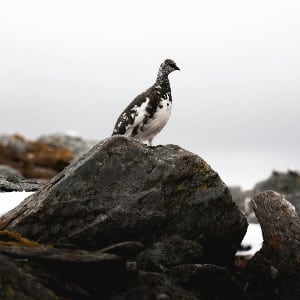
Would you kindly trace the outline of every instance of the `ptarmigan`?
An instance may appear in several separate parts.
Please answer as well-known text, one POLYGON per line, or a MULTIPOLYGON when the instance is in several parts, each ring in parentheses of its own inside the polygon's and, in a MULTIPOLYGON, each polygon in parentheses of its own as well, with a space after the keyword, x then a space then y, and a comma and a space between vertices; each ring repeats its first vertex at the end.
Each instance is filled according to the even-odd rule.
POLYGON ((160 66, 158 73, 156 82, 147 90, 136 97, 126 108, 119 117, 115 125, 112 135, 120 134, 141 141, 147 141, 149 146, 152 146, 152 141, 156 134, 158 134, 166 124, 171 114, 172 100, 170 85, 168 75, 175 70, 180 70, 172 59, 166 59, 160 66))

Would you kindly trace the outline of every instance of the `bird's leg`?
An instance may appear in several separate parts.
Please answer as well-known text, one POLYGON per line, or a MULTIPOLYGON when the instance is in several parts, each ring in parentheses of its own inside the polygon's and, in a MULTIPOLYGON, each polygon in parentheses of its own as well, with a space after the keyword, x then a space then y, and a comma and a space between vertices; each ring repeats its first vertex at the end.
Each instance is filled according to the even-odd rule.
POLYGON ((152 141, 153 139, 152 138, 148 140, 148 146, 151 147, 152 147, 152 141))

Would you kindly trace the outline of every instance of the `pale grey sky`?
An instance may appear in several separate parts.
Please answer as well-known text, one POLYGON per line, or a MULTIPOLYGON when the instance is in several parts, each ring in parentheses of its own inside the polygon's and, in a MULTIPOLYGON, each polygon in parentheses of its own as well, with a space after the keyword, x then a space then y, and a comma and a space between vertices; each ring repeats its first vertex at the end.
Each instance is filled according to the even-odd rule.
POLYGON ((11 133, 18 132, 29 138, 35 138, 42 134, 73 129, 84 137, 100 140, 110 135, 117 117, 126 105, 139 93, 145 90, 154 82, 159 65, 166 58, 173 58, 182 71, 170 74, 173 97, 173 111, 170 121, 153 143, 174 143, 198 154, 216 169, 225 182, 250 187, 257 181, 268 176, 273 169, 285 170, 290 167, 300 169, 299 147, 300 80, 300 0, 255 0, 249 1, 233 0, 179 1, 171 0, 157 1, 125 0, 93 1, 34 1, 0 1, 0 80, 1 122, 0 133, 11 133))

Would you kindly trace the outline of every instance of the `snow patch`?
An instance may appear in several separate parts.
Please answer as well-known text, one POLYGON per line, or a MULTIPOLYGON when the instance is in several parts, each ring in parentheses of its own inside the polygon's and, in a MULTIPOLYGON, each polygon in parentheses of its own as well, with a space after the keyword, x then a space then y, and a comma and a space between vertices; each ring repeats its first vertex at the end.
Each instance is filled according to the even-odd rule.
POLYGON ((14 208, 19 204, 26 198, 34 193, 35 192, 27 192, 24 191, 20 192, 12 192, 0 193, 0 215, 1 215, 9 211, 14 208))
POLYGON ((250 223, 248 227, 247 231, 241 243, 242 246, 246 248, 246 247, 250 247, 250 249, 246 251, 239 251, 235 254, 238 256, 247 256, 252 257, 255 253, 261 249, 263 242, 263 238, 260 224, 258 224, 250 223))

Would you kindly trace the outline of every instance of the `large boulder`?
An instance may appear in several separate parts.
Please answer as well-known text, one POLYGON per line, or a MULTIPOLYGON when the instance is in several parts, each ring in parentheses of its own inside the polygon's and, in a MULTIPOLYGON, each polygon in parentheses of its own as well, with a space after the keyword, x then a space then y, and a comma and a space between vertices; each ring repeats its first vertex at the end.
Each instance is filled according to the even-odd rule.
POLYGON ((246 231, 247 222, 232 200, 229 190, 214 170, 200 157, 174 145, 149 147, 121 136, 115 136, 99 143, 86 154, 66 168, 36 193, 29 197, 13 210, 0 218, 0 228, 13 230, 20 233, 24 236, 42 243, 50 243, 58 245, 72 244, 81 249, 96 250, 113 244, 131 240, 142 242, 148 250, 147 255, 141 256, 141 262, 146 263, 152 255, 148 251, 161 252, 160 258, 164 263, 169 250, 177 243, 181 244, 181 259, 176 263, 210 263, 226 266, 232 265, 234 255, 246 231))

